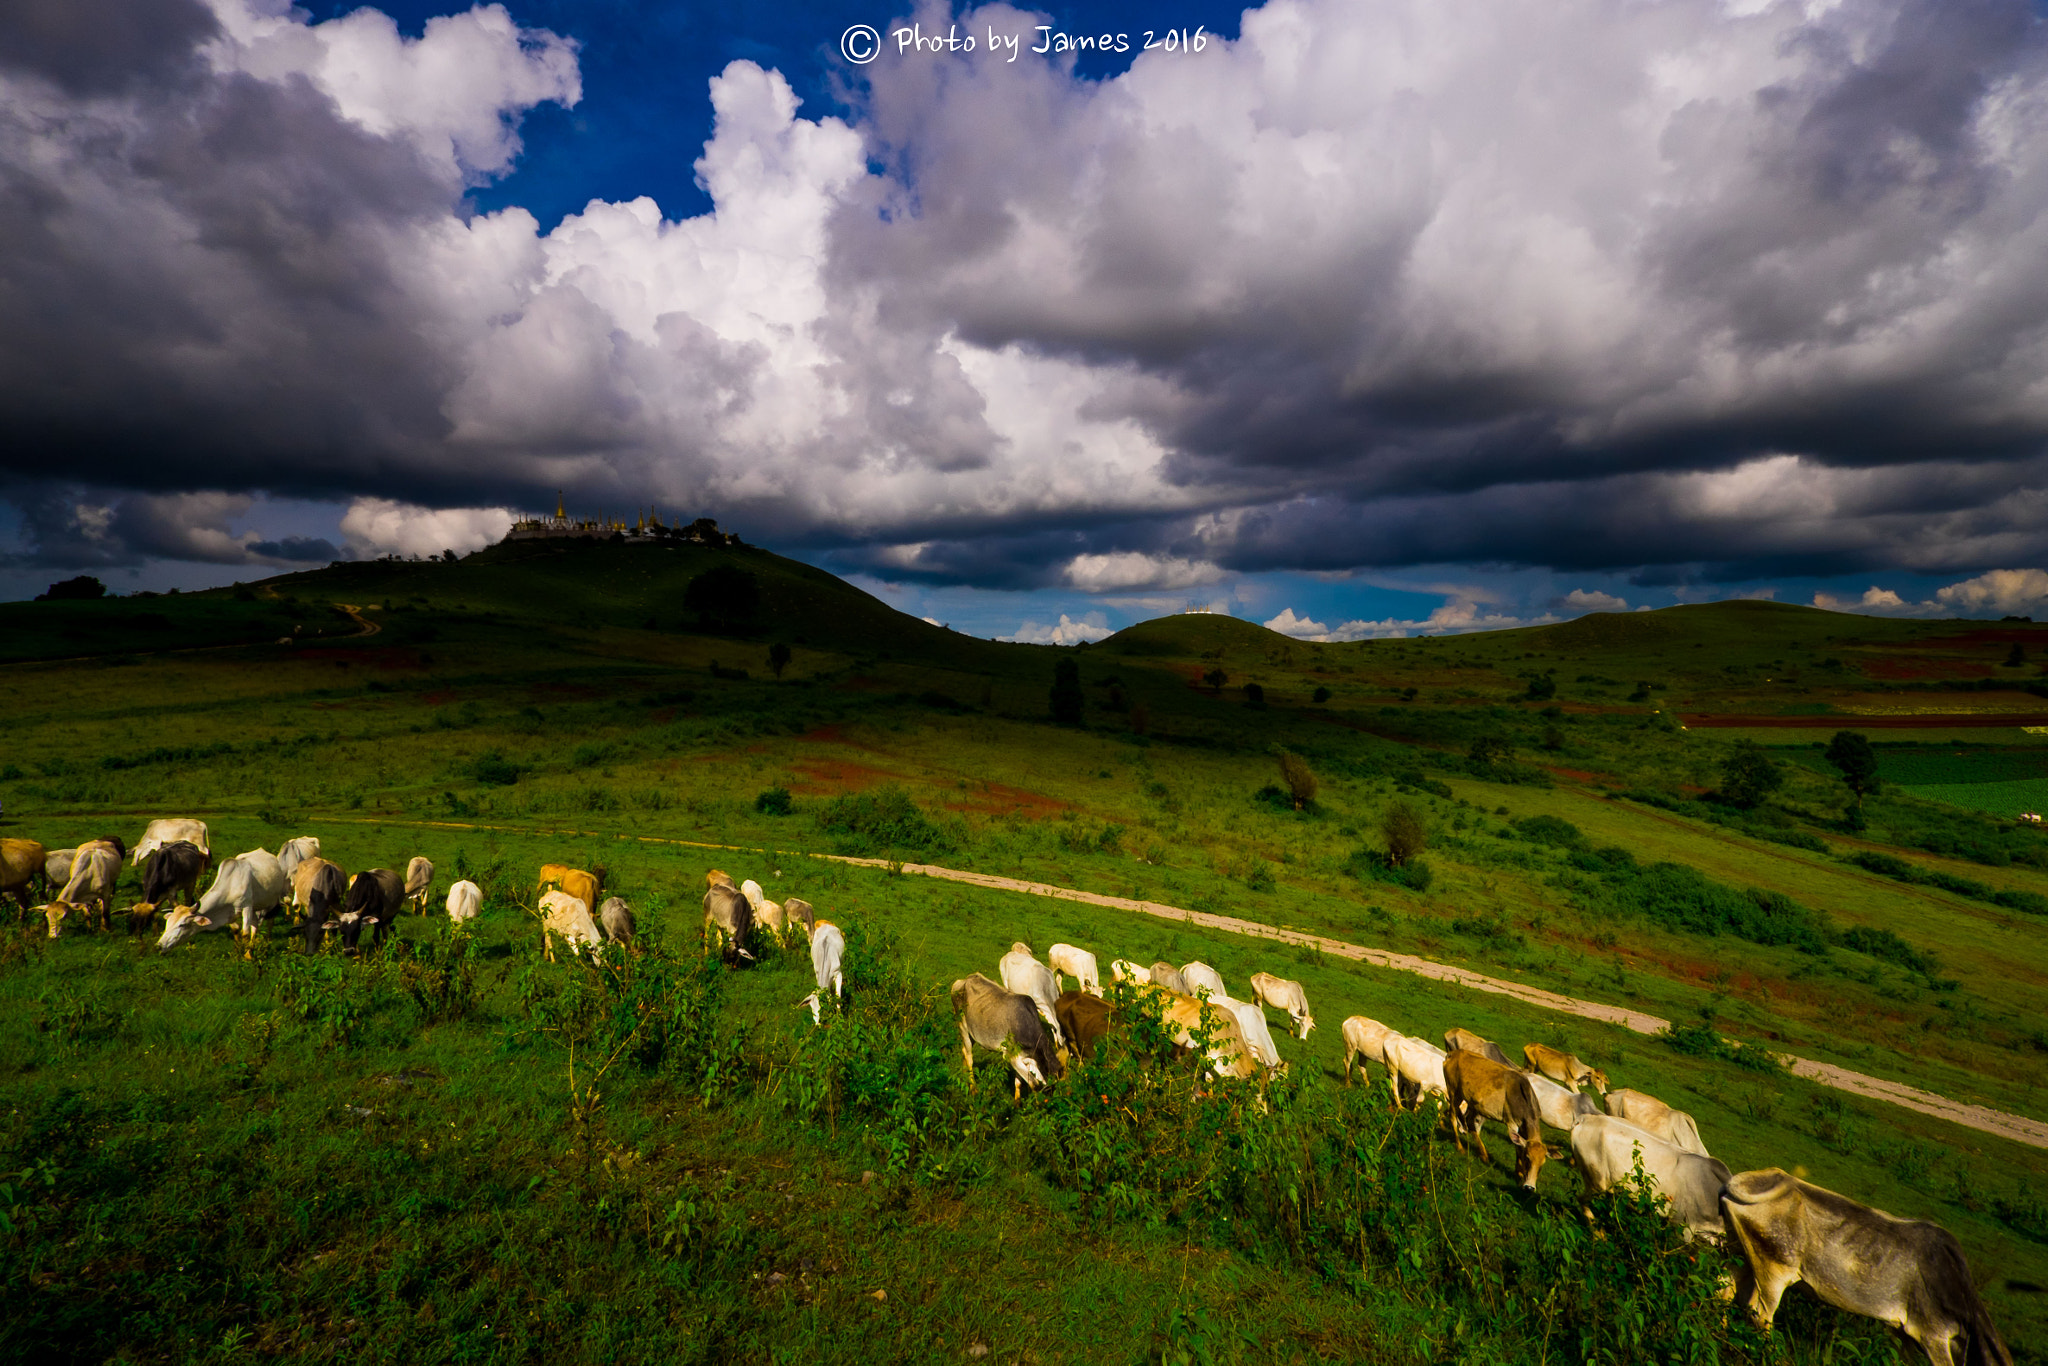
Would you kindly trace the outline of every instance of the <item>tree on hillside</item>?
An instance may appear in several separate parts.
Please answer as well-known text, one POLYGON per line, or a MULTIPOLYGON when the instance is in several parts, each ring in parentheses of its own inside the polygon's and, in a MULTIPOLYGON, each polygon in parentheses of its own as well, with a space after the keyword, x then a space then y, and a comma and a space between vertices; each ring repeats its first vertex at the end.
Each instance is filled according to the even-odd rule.
POLYGON ((1536 675, 1529 680, 1525 694, 1528 699, 1541 701, 1551 699, 1556 693, 1555 679, 1547 675, 1536 675))
POLYGON ((1219 666, 1212 669, 1203 675, 1202 680, 1210 686, 1213 692, 1219 695, 1223 687, 1228 682, 1228 674, 1219 666))
POLYGON ((1721 795, 1732 804, 1743 809, 1754 808, 1784 784, 1783 768, 1753 742, 1745 742, 1722 761, 1721 795))
POLYGON ((1081 725, 1083 720, 1084 697, 1077 663, 1070 659, 1062 659, 1057 664, 1049 696, 1050 710, 1055 722, 1068 725, 1081 725))
POLYGON ((1262 708, 1265 704, 1265 699, 1263 687, 1255 682, 1244 684, 1243 692, 1247 705, 1256 708, 1262 708))
POLYGON ((1294 809, 1301 810, 1316 797, 1318 789, 1318 782, 1307 761, 1301 756, 1290 751, 1281 750, 1277 757, 1282 776, 1292 798, 1294 809))
POLYGON ((1482 736, 1472 742, 1468 751, 1468 759, 1475 770, 1490 771, 1511 762, 1515 751, 1514 743, 1504 735, 1496 733, 1482 736))
POLYGON ((1387 807, 1381 818, 1381 832, 1387 847, 1387 860, 1393 867, 1402 867, 1424 852, 1428 845, 1427 829, 1422 817, 1411 803, 1396 802, 1387 807))
POLYGON ((1878 775, 1878 759, 1867 737, 1858 732, 1842 731, 1835 734, 1824 753, 1825 760, 1838 771, 1853 797, 1853 805, 1859 812, 1863 797, 1879 792, 1881 785, 1878 775))
POLYGON ((692 580, 684 593, 684 607, 697 614, 701 629, 740 634, 752 629, 760 610, 759 584, 753 574, 736 566, 722 565, 706 571, 692 580))
POLYGON ((2026 654, 2023 645, 2014 642, 2004 662, 2004 667, 2020 667, 2025 664, 2026 654))
POLYGON ((772 672, 779 679, 791 661, 792 653, 790 646, 783 642, 775 642, 769 649, 768 662, 772 672))
POLYGON ((94 576, 82 575, 75 578, 51 584, 46 592, 37 596, 36 601, 79 600, 101 599, 106 593, 105 585, 94 576))

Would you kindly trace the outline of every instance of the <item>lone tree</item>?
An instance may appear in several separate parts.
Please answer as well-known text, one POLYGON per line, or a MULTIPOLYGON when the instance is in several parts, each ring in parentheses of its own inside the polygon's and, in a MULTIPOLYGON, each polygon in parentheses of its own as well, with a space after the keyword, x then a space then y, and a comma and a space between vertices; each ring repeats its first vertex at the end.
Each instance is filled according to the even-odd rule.
POLYGON ((779 641, 771 645, 768 654, 768 662, 772 672, 779 679, 791 661, 792 651, 788 644, 779 641))
POLYGON ((2014 642, 2004 662, 2004 667, 2018 668, 2024 665, 2026 658, 2026 653, 2023 645, 2014 642))
POLYGON ((1057 664, 1049 696, 1050 710, 1055 722, 1068 725, 1080 725, 1083 720, 1084 697, 1077 663, 1070 659, 1062 659, 1057 664))
POLYGON ((1493 770, 1512 761, 1515 749, 1513 742, 1503 734, 1488 734, 1474 740, 1468 750, 1468 758, 1474 767, 1486 770, 1493 770))
POLYGON ((1529 680, 1525 695, 1530 700, 1548 700, 1556 694, 1556 684, 1553 677, 1538 674, 1529 680))
POLYGON ((106 593, 105 585, 96 576, 82 575, 75 578, 51 584, 45 593, 37 595, 36 601, 81 600, 101 599, 106 593))
POLYGON ((1319 704, 1328 702, 1332 695, 1331 690, 1326 686, 1317 686, 1312 695, 1312 702, 1319 704))
POLYGON ((1315 799, 1318 789, 1318 782, 1307 761, 1301 756, 1290 751, 1281 750, 1277 757, 1282 777, 1292 798, 1294 809, 1301 810, 1315 799))
POLYGON ((1754 808, 1784 785, 1783 769, 1753 742, 1745 742, 1721 762, 1722 775, 1721 794, 1731 804, 1744 809, 1754 808))
POLYGON ((1428 845, 1427 829, 1420 813, 1408 802, 1396 802, 1387 807, 1381 818, 1381 832, 1386 844, 1388 863, 1395 867, 1404 866, 1424 852, 1428 845))
POLYGON ((1837 770, 1852 794, 1854 808, 1859 811, 1863 797, 1877 793, 1881 786, 1878 774, 1878 759, 1867 737, 1858 732, 1842 731, 1835 734, 1824 753, 1825 760, 1837 770))
POLYGON ((743 634, 752 628, 760 609, 760 594, 757 580, 752 573, 734 566, 720 565, 704 572, 691 581, 684 593, 684 608, 697 614, 700 628, 734 634, 743 634))
POLYGON ((1265 699, 1263 687, 1255 682, 1244 684, 1243 691, 1245 699, 1247 705, 1254 708, 1262 708, 1265 704, 1265 699))
POLYGON ((1208 684, 1218 696, 1228 680, 1228 674, 1219 666, 1212 669, 1203 675, 1202 681, 1208 684))

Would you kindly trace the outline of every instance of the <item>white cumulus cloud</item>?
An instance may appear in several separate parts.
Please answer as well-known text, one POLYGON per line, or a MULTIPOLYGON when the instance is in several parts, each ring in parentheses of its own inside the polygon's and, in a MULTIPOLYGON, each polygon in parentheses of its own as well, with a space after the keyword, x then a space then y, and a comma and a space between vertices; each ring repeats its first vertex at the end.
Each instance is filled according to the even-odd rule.
POLYGON ((1056 624, 1046 625, 1030 621, 1023 622, 1014 634, 998 638, 1018 643, 1070 645, 1099 640, 1114 634, 1101 613, 1088 613, 1078 621, 1063 612, 1056 624))
POLYGON ((438 509, 416 506, 380 498, 355 499, 339 524, 349 546, 360 555, 437 555, 451 549, 463 554, 500 541, 513 524, 513 514, 503 507, 438 509))
POLYGON ((1595 590, 1574 589, 1569 593, 1554 601, 1552 605, 1559 610, 1577 613, 1628 611, 1627 600, 1618 596, 1595 590))
POLYGON ((1960 614, 1977 615, 1996 613, 2003 615, 2030 615, 2048 605, 2048 572, 2037 568, 1995 570, 1938 589, 1933 600, 1941 607, 1960 614))

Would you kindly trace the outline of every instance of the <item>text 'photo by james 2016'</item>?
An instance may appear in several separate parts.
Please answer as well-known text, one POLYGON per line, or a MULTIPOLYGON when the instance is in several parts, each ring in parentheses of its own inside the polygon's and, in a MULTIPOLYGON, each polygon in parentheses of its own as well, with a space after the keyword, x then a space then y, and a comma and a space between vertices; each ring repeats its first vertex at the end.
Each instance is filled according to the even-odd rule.
POLYGON ((774 1362, 2048 1364, 2048 18, 2021 0, 1595 0, 855 8, 546 0, 21 0, 0 9, 0 1347, 25 1361, 774 1362))

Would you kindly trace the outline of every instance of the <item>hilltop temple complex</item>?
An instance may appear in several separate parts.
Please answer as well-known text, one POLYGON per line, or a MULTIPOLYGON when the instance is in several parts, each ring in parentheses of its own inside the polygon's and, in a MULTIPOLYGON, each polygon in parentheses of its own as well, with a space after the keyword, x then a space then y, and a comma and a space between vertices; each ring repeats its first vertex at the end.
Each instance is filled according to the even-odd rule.
POLYGON ((601 511, 593 518, 580 518, 567 515, 564 498, 559 494, 554 516, 528 516, 516 521, 504 539, 508 541, 567 538, 610 540, 615 538, 630 542, 654 543, 680 541, 712 545, 739 545, 739 535, 721 531, 712 518, 699 518, 687 525, 665 523, 653 508, 637 514, 631 523, 601 511))

